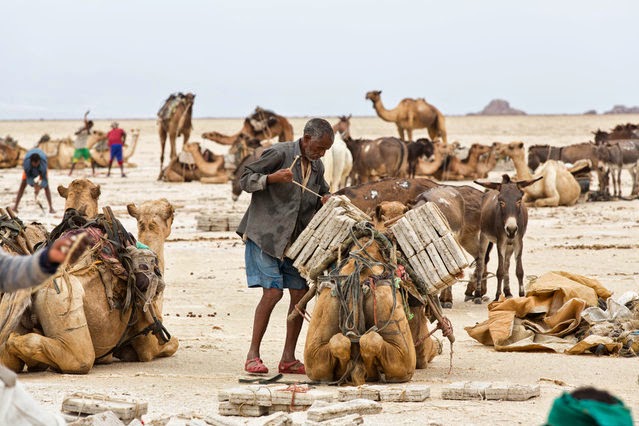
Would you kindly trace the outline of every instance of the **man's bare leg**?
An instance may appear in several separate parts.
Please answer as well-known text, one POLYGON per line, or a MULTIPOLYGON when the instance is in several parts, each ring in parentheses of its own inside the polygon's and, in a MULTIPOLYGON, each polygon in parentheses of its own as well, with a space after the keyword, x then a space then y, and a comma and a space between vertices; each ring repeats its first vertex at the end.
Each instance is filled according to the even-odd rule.
POLYGON ((283 295, 283 290, 275 288, 263 288, 263 295, 255 310, 253 329, 250 349, 249 350, 247 356, 247 360, 256 358, 260 358, 260 348, 263 337, 268 325, 272 311, 283 295))

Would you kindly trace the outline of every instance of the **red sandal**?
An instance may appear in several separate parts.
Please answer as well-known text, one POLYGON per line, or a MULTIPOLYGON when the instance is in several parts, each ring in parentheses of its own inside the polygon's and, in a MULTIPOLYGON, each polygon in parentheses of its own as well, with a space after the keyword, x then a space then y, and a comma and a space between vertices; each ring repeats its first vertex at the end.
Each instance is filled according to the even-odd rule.
POLYGON ((289 362, 281 361, 280 362, 278 367, 279 373, 286 374, 305 374, 305 366, 300 360, 294 360, 289 362))
POLYGON ((262 360, 258 357, 252 359, 246 360, 245 365, 245 369, 248 373, 257 374, 264 374, 269 372, 268 368, 264 365, 262 360))

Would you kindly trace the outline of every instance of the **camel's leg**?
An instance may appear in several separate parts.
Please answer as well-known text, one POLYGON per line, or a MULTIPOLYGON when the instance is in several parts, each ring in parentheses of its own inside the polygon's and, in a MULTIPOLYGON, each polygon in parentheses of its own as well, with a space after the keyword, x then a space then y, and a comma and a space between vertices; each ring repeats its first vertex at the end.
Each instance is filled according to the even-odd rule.
POLYGON ((177 158, 176 145, 177 134, 174 132, 170 132, 168 136, 169 136, 170 146, 170 158, 171 160, 177 158))
POLYGON ((406 128, 408 139, 408 141, 413 141, 413 137, 412 136, 413 132, 413 128, 411 127, 407 129, 406 128))
POLYGON ((184 129, 182 132, 183 137, 183 141, 182 150, 184 149, 184 145, 185 145, 188 143, 190 136, 191 129, 184 129))
POLYGON ((165 147, 167 135, 167 133, 162 124, 161 122, 160 124, 159 133, 161 148, 161 156, 160 173, 158 177, 158 180, 160 180, 162 176, 163 163, 164 159, 165 147))
MULTIPOLYGON (((405 348, 399 347, 385 341, 383 337, 375 331, 370 331, 360 338, 360 352, 367 374, 367 378, 374 378, 378 376, 378 367, 384 374, 387 382, 402 382, 409 381, 412 377, 414 370, 415 362, 408 365, 406 358, 405 348)), ((393 327, 398 331, 398 327, 393 327)))
POLYGON ((164 177, 166 181, 171 182, 184 182, 186 181, 185 177, 181 174, 176 172, 173 170, 169 168, 168 167, 164 173, 164 177))
POLYGON ((413 317, 409 322, 412 337, 415 344, 416 360, 416 369, 423 369, 427 368, 427 364, 438 354, 438 345, 436 344, 431 336, 425 337, 429 332, 428 327, 428 321, 425 314, 424 306, 420 305, 415 307, 410 307, 413 317))
POLYGON ((95 357, 88 328, 86 326, 82 329, 78 330, 73 330, 68 333, 76 335, 86 334, 78 338, 89 343, 81 350, 71 348, 67 343, 68 335, 61 339, 49 338, 35 333, 19 336, 13 335, 8 339, 6 348, 9 354, 19 358, 25 362, 27 366, 41 364, 45 364, 56 370, 66 373, 73 374, 85 374, 89 372, 93 365, 95 357))
POLYGON ((404 129, 398 124, 397 123, 398 134, 399 132, 399 137, 401 140, 405 140, 405 138, 404 129))

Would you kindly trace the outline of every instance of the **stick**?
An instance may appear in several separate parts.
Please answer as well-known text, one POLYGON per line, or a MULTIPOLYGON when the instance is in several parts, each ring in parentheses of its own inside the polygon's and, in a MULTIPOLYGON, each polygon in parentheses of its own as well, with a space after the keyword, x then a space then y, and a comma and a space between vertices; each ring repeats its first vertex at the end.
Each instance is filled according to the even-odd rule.
POLYGON ((305 312, 306 306, 310 300, 314 297, 317 289, 317 285, 312 285, 309 289, 291 312, 287 318, 288 321, 292 321, 298 316, 300 311, 305 312))
POLYGON ((293 161, 289 168, 287 169, 292 170, 297 161, 300 157, 300 155, 296 155, 298 156, 295 156, 293 161))
POLYGON ((300 183, 297 182, 293 180, 292 183, 293 183, 298 186, 302 188, 302 189, 307 191, 315 195, 320 198, 323 196, 311 190, 300 183))

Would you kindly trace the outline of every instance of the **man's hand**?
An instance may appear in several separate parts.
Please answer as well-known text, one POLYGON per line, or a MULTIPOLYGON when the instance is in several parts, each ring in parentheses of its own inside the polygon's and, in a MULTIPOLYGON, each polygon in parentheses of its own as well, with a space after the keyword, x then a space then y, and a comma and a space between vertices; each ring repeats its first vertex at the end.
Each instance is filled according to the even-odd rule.
POLYGON ((267 183, 271 184, 274 183, 287 183, 293 181, 293 172, 289 169, 281 169, 267 176, 267 183))
POLYGON ((84 234, 79 234, 71 236, 57 239, 51 246, 48 253, 48 260, 53 263, 62 263, 66 260, 67 256, 71 256, 70 263, 75 262, 86 249, 89 243, 84 234), (71 248, 77 240, 77 245, 74 246, 72 251, 71 248))

